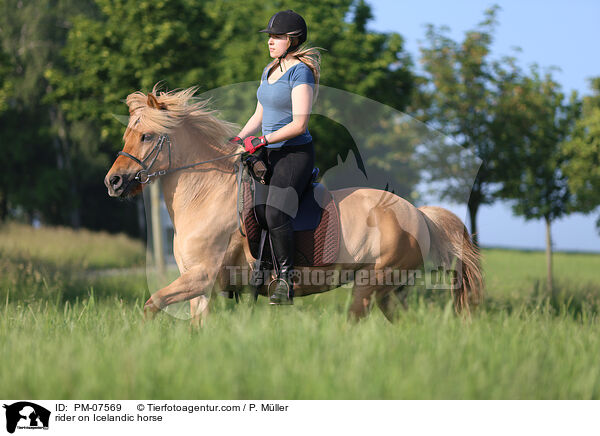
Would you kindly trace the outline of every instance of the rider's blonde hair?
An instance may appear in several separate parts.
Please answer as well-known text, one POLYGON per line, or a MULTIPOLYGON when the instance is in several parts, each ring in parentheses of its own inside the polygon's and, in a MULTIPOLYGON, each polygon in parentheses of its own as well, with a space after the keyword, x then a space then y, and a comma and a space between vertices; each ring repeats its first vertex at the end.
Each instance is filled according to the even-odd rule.
MULTIPOLYGON (((324 50, 323 48, 317 47, 311 47, 305 44, 289 54, 296 58, 308 66, 313 73, 315 83, 314 100, 317 98, 320 78, 320 71, 321 55, 319 50, 324 50)), ((288 35, 288 39, 291 45, 297 44, 298 37, 288 35)), ((278 65, 278 61, 276 58, 269 66, 269 71, 273 66, 278 65)))

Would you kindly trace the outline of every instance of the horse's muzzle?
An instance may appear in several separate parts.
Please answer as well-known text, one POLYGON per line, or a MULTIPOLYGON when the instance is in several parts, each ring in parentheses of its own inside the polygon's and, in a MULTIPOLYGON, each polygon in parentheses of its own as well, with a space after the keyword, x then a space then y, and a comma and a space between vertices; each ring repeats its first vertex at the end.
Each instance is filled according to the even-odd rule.
POLYGON ((107 188, 109 196, 114 197, 119 197, 124 195, 133 181, 134 176, 132 176, 125 174, 114 174, 105 176, 104 183, 107 188))

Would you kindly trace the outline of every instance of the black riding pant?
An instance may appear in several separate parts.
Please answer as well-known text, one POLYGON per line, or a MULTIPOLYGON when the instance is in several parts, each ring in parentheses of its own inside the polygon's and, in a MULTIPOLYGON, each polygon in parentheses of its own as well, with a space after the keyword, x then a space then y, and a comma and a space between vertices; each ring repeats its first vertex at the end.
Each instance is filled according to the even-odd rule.
POLYGON ((269 184, 264 186, 258 184, 255 208, 257 219, 261 227, 269 229, 279 227, 294 218, 298 210, 300 196, 308 185, 314 167, 315 155, 313 142, 307 144, 286 146, 276 149, 267 148, 267 159, 269 170, 271 174, 269 184))

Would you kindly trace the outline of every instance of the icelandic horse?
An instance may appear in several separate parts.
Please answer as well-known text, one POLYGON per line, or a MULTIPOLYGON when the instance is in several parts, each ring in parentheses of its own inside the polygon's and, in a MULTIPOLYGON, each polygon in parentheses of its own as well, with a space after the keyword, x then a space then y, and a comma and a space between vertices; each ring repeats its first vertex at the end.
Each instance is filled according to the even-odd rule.
MULTIPOLYGON (((167 286, 153 293, 144 306, 145 316, 150 317, 170 304, 189 300, 193 325, 199 322, 208 314, 208 299, 213 291, 232 289, 233 283, 230 267, 248 268, 254 262, 247 240, 238 230, 236 167, 241 149, 227 140, 234 134, 235 125, 217 118, 218 113, 207 108, 207 101, 192 98, 198 87, 156 94, 156 87, 147 95, 139 91, 129 95, 126 100, 130 115, 128 125, 124 133, 124 147, 103 180, 111 197, 131 197, 140 193, 152 176, 160 177, 165 203, 174 227, 173 249, 180 276, 167 286), (202 165, 189 164, 210 161, 202 165)), ((469 313, 469 304, 478 302, 482 296, 483 282, 479 252, 462 221, 453 213, 441 207, 430 206, 416 207, 401 197, 383 190, 368 188, 347 188, 331 191, 339 212, 340 237, 336 263, 327 267, 296 267, 301 270, 357 270, 369 265, 378 275, 387 270, 414 270, 422 267, 426 259, 446 268, 458 267, 458 276, 452 290, 456 312, 469 313)), ((349 316, 358 320, 368 313, 372 297, 387 318, 392 321, 396 310, 405 303, 403 292, 405 285, 371 280, 353 284, 349 316)), ((340 285, 300 283, 294 289, 296 297, 324 292, 340 285)), ((267 291, 264 285, 259 291, 264 296, 267 291)))

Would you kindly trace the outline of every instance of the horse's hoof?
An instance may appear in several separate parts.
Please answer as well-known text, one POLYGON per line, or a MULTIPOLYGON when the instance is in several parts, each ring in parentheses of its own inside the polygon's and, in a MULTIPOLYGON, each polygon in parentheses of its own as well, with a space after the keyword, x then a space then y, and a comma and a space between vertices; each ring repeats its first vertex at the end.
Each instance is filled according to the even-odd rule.
POLYGON ((203 328, 204 326, 204 319, 200 317, 195 317, 190 320, 190 330, 192 331, 196 331, 203 328))
POLYGON ((154 319, 156 315, 160 309, 156 306, 151 297, 145 304, 144 307, 144 317, 147 321, 148 320, 154 319))

